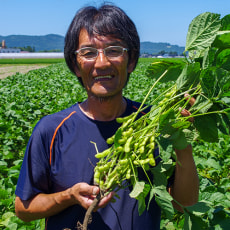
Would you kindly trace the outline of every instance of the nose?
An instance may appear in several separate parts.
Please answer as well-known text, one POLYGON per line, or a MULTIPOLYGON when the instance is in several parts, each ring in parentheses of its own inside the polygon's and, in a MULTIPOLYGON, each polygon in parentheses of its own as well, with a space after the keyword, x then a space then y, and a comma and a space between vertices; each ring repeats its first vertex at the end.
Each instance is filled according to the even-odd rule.
POLYGON ((104 53, 103 50, 98 50, 98 55, 96 59, 95 60, 95 68, 105 68, 110 65, 110 63, 108 59, 104 53))

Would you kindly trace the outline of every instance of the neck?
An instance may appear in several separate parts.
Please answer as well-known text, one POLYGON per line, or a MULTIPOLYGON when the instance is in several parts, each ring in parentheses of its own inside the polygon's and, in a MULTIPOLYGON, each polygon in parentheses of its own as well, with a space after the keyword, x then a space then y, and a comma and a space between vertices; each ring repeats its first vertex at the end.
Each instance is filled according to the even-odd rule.
POLYGON ((101 98, 92 96, 80 104, 80 108, 84 114, 92 119, 102 121, 109 121, 113 120, 124 113, 126 108, 126 100, 121 96, 111 97, 101 98))

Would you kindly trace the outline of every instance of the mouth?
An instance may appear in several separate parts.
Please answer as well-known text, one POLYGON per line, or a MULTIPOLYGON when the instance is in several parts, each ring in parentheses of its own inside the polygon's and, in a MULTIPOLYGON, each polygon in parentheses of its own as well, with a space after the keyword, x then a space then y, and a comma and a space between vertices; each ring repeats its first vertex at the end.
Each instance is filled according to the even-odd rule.
POLYGON ((104 81, 109 80, 113 78, 114 77, 109 75, 107 76, 98 76, 94 78, 94 80, 99 81, 104 81))

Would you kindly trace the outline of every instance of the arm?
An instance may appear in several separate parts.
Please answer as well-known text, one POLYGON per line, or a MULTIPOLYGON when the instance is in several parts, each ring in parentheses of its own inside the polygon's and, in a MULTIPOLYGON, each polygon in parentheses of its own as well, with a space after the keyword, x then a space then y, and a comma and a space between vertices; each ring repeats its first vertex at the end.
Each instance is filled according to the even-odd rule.
MULTIPOLYGON (((95 195, 99 193, 99 188, 96 186, 91 186, 85 183, 79 183, 64 191, 56 193, 51 194, 47 194, 41 193, 37 195, 31 199, 26 201, 22 200, 17 196, 15 202, 15 211, 17 216, 24 221, 28 222, 33 220, 45 218, 56 214, 62 211, 70 206, 78 204, 87 209, 90 205, 95 197, 95 195)), ((104 207, 112 198, 112 193, 102 199, 98 205, 98 208, 104 207)))
MULTIPOLYGON (((191 145, 188 145, 185 149, 181 150, 175 150, 177 157, 177 161, 175 171, 175 178, 173 186, 169 189, 169 191, 173 198, 177 201, 184 206, 189 206, 193 205, 198 201, 199 191, 199 180, 197 172, 192 153, 192 149, 191 145)), ((173 202, 174 207, 180 211, 183 211, 181 207, 177 204, 173 202)))

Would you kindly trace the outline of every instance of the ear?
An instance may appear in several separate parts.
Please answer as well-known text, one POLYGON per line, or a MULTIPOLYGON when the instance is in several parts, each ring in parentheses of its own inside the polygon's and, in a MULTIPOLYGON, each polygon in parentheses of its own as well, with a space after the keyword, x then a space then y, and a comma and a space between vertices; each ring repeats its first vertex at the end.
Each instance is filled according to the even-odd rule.
POLYGON ((80 71, 77 66, 76 68, 75 66, 74 71, 75 69, 75 73, 77 77, 81 77, 80 71))
POLYGON ((135 67, 135 61, 131 61, 128 65, 128 69, 127 67, 128 73, 134 72, 133 71, 135 67))

